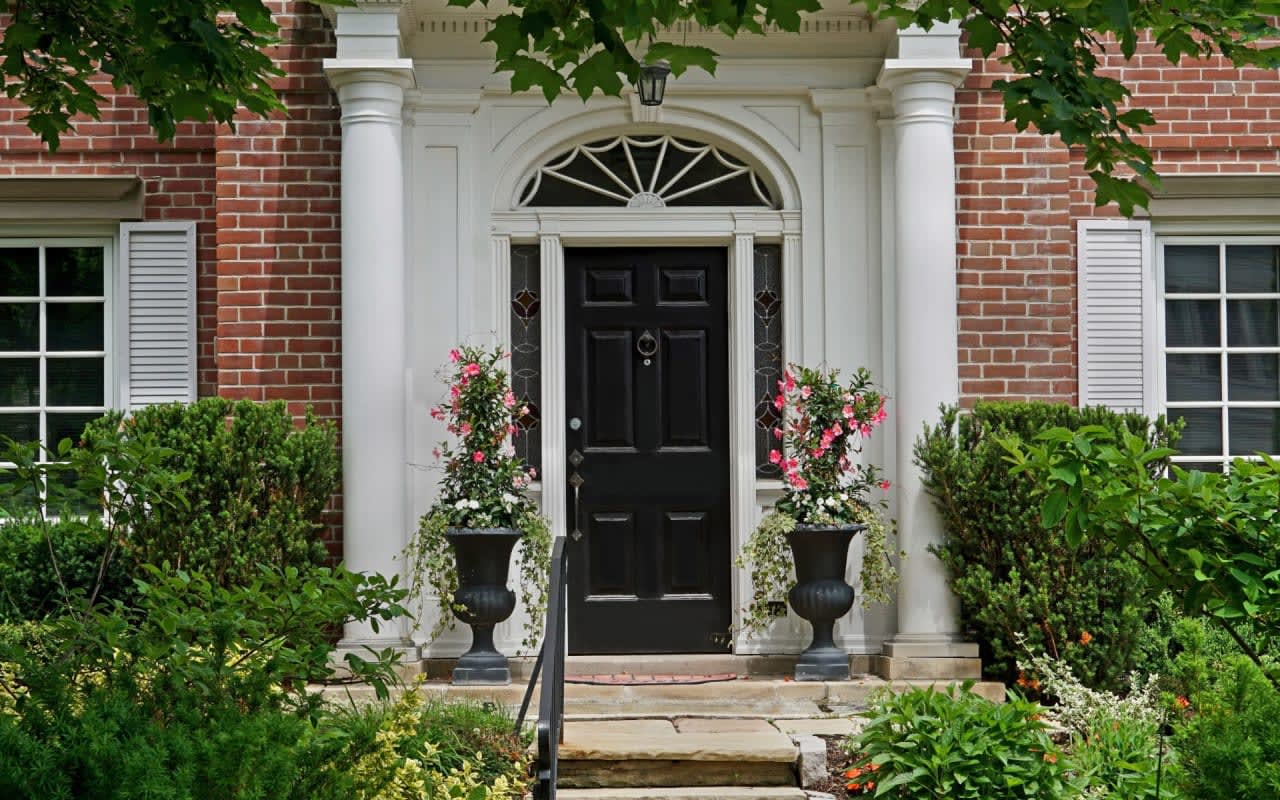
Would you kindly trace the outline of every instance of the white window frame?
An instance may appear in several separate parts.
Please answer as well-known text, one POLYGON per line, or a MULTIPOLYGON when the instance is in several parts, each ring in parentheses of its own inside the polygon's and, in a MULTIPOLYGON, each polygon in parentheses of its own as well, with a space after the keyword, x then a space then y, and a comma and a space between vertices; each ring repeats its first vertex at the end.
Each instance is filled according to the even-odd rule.
MULTIPOLYGON (((0 248, 40 248, 40 282, 38 296, 20 298, 24 302, 37 302, 43 307, 48 300, 45 283, 44 249, 51 247, 101 247, 104 253, 103 294, 66 299, 77 302, 102 302, 104 309, 103 351, 55 351, 58 357, 102 357, 104 361, 104 383, 103 402, 98 406, 57 406, 52 408, 53 413, 105 413, 120 406, 121 379, 120 366, 124 360, 119 356, 122 345, 117 323, 119 267, 120 261, 117 235, 92 231, 62 231, 52 228, 45 234, 32 234, 30 226, 22 227, 23 235, 16 235, 7 227, 0 227, 0 248)), ((0 358, 39 358, 42 363, 39 406, 4 406, 5 413, 39 413, 38 436, 43 443, 47 434, 47 415, 49 411, 45 362, 49 355, 44 312, 41 308, 40 346, 37 352, 6 352, 0 358)), ((14 302, 16 298, 5 296, 5 302, 14 302)), ((11 462, 0 462, 0 466, 12 466, 11 462)), ((57 442, 51 442, 49 446, 56 448, 57 442)))
MULTIPOLYGON (((1225 356, 1229 354, 1276 354, 1280 359, 1280 346, 1259 348, 1229 346, 1227 338, 1227 300, 1247 299, 1280 301, 1280 293, 1232 293, 1227 291, 1225 247, 1237 245, 1261 245, 1280 246, 1280 235, 1237 235, 1233 233, 1184 235, 1169 233, 1156 235, 1155 244, 1155 309, 1156 327, 1154 349, 1157 383, 1156 401, 1161 414, 1167 415, 1181 408, 1216 408, 1220 410, 1234 408, 1280 408, 1280 396, 1274 401, 1230 401, 1228 391, 1229 372, 1225 356), (1165 247, 1182 245, 1210 245, 1219 247, 1219 291, 1215 293, 1166 293, 1165 288, 1165 247), (1222 358, 1220 396, 1218 401, 1168 401, 1167 356, 1170 352, 1216 354, 1222 358), (1219 304, 1219 344, 1215 347, 1167 347, 1165 310, 1167 299, 1199 300, 1217 300, 1219 304)), ((1229 413, 1222 413, 1222 455, 1181 454, 1173 458, 1173 463, 1219 463, 1225 471, 1235 458, 1252 458, 1253 454, 1233 454, 1230 450, 1229 413)))

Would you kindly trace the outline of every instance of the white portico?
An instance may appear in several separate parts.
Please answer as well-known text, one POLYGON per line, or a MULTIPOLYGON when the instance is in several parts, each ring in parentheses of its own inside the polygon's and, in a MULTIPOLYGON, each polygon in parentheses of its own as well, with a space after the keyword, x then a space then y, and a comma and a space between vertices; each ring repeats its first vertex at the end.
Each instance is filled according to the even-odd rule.
MULTIPOLYGON (((566 318, 573 310, 564 279, 589 252, 724 253, 727 403, 712 412, 727 423, 723 557, 729 560, 781 487, 760 462, 761 390, 777 366, 788 361, 870 368, 890 395, 894 425, 865 454, 890 474, 904 560, 897 609, 855 610, 837 626, 837 639, 850 653, 886 654, 889 672, 970 672, 977 648, 957 643, 954 605, 940 566, 928 551, 941 532, 911 462, 912 441, 940 404, 957 399, 953 115, 955 87, 968 71, 955 30, 897 32, 873 25, 853 7, 834 7, 811 18, 801 33, 732 40, 694 30, 672 33, 722 52, 717 77, 691 72, 670 82, 662 108, 643 108, 634 97, 544 100, 539 94, 511 95, 504 76, 492 74, 484 14, 428 2, 368 2, 335 11, 338 54, 326 66, 343 108, 343 399, 346 561, 355 569, 395 574, 401 547, 434 494, 431 448, 444 434, 426 413, 442 394, 434 370, 456 341, 501 341, 516 349, 516 390, 535 402, 524 447, 540 467, 542 507, 560 536, 572 528, 568 454, 573 448, 566 382, 578 356, 566 343, 566 318), (665 187, 666 197, 636 201, 639 190, 665 187), (540 195, 535 180, 574 189, 540 195)), ((414 631, 352 628, 343 639, 350 646, 421 648, 428 655, 456 655, 466 643, 465 630, 430 642, 414 631)), ((797 652, 808 636, 802 621, 788 618, 762 637, 732 640, 736 653, 797 652)), ((731 622, 749 594, 745 576, 732 569, 723 599, 731 622)), ((520 622, 516 617, 499 630, 499 644, 513 653, 520 622)))

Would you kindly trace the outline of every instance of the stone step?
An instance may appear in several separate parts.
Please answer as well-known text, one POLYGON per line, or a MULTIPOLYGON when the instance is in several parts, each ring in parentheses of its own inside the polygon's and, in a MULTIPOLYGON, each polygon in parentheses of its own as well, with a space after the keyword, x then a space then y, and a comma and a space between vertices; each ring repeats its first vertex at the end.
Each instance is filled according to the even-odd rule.
POLYGON ((797 747, 791 738, 763 719, 674 718, 669 720, 649 719, 621 719, 566 722, 564 740, 559 749, 559 785, 568 788, 616 788, 742 786, 751 787, 796 786, 797 747))
POLYGON ((586 789, 558 789, 557 796, 563 800, 806 800, 807 795, 803 790, 793 787, 698 786, 690 787, 608 788, 586 789))
MULTIPOLYGON (((848 681, 828 682, 799 682, 778 678, 753 678, 703 684, 604 685, 570 684, 565 685, 565 711, 568 719, 587 720, 627 717, 631 718, 685 716, 710 717, 751 717, 772 719, 825 717, 847 715, 863 708, 872 694, 881 690, 903 691, 912 687, 935 685, 945 687, 949 682, 911 681, 887 681, 869 676, 861 676, 848 681)), ((420 685, 424 695, 468 698, 501 706, 513 713, 518 709, 525 691, 523 682, 503 686, 456 686, 443 681, 427 681, 420 685)), ((363 686, 324 686, 317 689, 338 701, 345 700, 348 692, 357 699, 372 699, 372 690, 363 686)), ((975 683, 974 690, 983 696, 996 701, 1004 700, 1004 688, 1001 683, 975 683)), ((536 717, 540 686, 535 689, 529 717, 536 717)))

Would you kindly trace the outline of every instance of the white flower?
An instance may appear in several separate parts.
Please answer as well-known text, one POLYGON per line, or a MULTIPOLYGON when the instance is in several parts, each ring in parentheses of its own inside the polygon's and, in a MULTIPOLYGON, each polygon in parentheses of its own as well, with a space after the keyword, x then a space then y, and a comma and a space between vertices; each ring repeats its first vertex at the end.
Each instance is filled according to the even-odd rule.
POLYGON ((504 492, 501 498, 504 504, 511 505, 515 504, 519 500, 516 496, 510 493, 504 492))
POLYGON ((475 500, 470 500, 467 504, 470 509, 475 510, 479 510, 480 506, 479 502, 475 500))
POLYGON ((455 508, 460 510, 468 508, 468 501, 465 499, 459 499, 455 504, 455 508))

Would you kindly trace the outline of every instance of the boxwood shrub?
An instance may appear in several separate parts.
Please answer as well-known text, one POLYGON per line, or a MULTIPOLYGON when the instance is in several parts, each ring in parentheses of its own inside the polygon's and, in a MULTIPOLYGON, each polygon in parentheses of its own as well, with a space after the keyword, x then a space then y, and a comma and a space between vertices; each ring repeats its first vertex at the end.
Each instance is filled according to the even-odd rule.
POLYGON ((940 423, 926 430, 915 446, 915 456, 944 523, 946 539, 936 553, 949 572, 951 587, 959 599, 963 628, 981 646, 985 675, 1012 685, 1019 679, 1016 657, 1027 652, 1017 642, 1022 635, 1028 649, 1062 659, 1088 687, 1120 690, 1140 657, 1138 644, 1150 606, 1143 595, 1142 572, 1131 559, 1092 539, 1077 550, 1068 544, 1060 527, 1046 530, 1040 521, 1040 502, 1027 475, 1012 476, 998 437, 1014 436, 1029 439, 1047 428, 1098 425, 1148 436, 1151 446, 1173 446, 1179 436, 1176 428, 1137 414, 1121 414, 1099 407, 1081 408, 1045 403, 979 402, 969 413, 945 408, 940 423))

